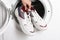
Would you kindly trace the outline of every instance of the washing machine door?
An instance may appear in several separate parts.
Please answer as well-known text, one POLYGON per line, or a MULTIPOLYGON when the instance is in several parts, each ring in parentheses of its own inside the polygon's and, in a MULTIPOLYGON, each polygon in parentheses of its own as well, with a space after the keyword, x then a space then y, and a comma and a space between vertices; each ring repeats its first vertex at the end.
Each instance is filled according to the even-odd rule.
POLYGON ((12 12, 12 9, 13 9, 12 6, 14 6, 15 7, 14 5, 16 2, 15 2, 17 0, 13 1, 14 4, 13 4, 9 1, 8 0, 0 0, 0 36, 1 34, 4 33, 5 30, 7 29, 7 24, 8 24, 10 18, 10 16, 12 12), (11 5, 13 5, 11 6, 11 5), (10 3, 9 3, 10 2, 10 3), (15 2, 15 3, 14 3, 15 2), (10 5, 10 6, 9 6, 10 5))

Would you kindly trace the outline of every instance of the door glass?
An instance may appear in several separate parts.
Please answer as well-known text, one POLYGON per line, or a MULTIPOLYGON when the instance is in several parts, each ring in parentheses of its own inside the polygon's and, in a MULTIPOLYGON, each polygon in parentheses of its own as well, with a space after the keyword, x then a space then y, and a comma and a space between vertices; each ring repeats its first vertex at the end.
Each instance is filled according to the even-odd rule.
POLYGON ((0 4, 0 29, 4 24, 5 22, 7 17, 7 13, 5 8, 4 5, 0 4))

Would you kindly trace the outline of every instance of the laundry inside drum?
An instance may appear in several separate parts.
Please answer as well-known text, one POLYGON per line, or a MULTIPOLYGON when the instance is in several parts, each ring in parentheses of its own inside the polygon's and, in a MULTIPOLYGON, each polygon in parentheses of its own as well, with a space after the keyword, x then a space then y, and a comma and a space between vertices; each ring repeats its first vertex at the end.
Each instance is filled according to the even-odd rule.
POLYGON ((5 5, 0 4, 0 30, 2 28, 5 23, 7 16, 7 12, 5 7, 3 6, 5 5))

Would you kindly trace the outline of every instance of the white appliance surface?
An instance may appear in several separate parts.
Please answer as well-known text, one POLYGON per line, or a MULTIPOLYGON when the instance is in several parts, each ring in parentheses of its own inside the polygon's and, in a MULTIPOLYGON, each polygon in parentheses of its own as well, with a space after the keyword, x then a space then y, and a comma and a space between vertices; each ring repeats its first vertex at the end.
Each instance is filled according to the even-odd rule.
POLYGON ((3 2, 7 8, 13 9, 12 8, 12 6, 13 4, 14 6, 17 0, 2 0, 0 1, 4 1, 3 2), (11 5, 11 4, 12 4, 12 5, 11 5))
MULTIPOLYGON (((0 40, 60 40, 60 0, 50 0, 50 1, 52 5, 52 10, 53 8, 52 12, 53 10, 52 15, 52 17, 50 23, 48 25, 48 29, 44 31, 37 32, 37 34, 33 36, 28 36, 23 33, 24 32, 19 31, 17 27, 18 27, 18 26, 14 20, 15 19, 10 19, 10 20, 7 26, 8 26, 8 28, 5 32, 4 34, 0 35, 0 40)), ((1 14, 0 13, 0 15, 1 15, 1 14)))

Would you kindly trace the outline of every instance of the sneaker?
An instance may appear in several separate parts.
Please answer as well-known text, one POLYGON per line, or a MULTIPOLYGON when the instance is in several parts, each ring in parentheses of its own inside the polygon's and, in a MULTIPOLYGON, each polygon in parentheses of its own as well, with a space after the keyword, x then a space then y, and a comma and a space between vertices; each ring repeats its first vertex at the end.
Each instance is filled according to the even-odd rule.
POLYGON ((24 7, 18 7, 17 9, 16 7, 15 14, 19 22, 21 28, 24 33, 29 35, 33 35, 35 31, 33 27, 33 23, 32 25, 31 20, 30 14, 28 14, 26 10, 25 11, 24 7))
POLYGON ((31 8, 30 12, 31 16, 31 19, 34 26, 39 30, 43 30, 47 29, 47 24, 40 16, 34 8, 31 8))

